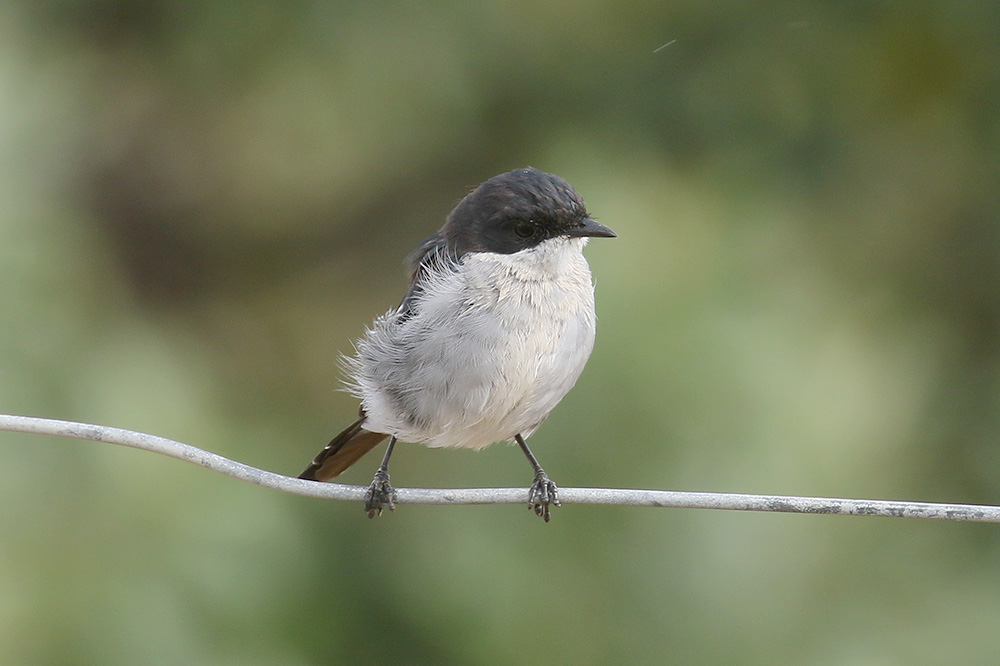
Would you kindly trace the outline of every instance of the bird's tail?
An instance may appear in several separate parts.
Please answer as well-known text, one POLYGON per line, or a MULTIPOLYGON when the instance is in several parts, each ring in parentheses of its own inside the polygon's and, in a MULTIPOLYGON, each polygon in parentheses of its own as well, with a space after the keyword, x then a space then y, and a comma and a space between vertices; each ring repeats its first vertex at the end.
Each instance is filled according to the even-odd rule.
POLYGON ((337 436, 318 454, 310 465, 298 477, 307 480, 325 481, 336 477, 356 462, 365 454, 388 437, 388 435, 365 430, 362 425, 366 417, 362 416, 337 436))

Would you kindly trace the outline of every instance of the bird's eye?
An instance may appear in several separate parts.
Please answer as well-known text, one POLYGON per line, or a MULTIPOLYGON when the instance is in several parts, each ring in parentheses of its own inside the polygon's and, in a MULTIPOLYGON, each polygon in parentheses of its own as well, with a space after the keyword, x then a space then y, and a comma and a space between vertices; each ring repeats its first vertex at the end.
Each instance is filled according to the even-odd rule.
POLYGON ((513 228, 514 234, 521 238, 526 239, 531 237, 536 233, 536 229, 534 225, 527 221, 516 222, 513 228))

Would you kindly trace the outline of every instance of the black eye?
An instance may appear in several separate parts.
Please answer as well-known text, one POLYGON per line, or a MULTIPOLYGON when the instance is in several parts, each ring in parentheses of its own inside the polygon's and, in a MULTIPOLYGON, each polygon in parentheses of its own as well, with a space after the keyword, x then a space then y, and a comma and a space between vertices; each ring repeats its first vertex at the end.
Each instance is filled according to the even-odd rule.
POLYGON ((514 224, 513 231, 519 238, 526 239, 535 235, 536 231, 536 227, 528 221, 520 221, 514 224))

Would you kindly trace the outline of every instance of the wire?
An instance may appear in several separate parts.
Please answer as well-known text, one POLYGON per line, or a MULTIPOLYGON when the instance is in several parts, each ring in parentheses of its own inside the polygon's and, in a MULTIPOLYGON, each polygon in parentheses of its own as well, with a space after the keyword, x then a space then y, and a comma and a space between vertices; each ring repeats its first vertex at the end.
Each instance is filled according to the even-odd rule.
MULTIPOLYGON (((586 504, 825 514, 934 519, 1000 523, 1000 506, 899 501, 651 490, 560 487, 559 497, 562 504, 586 504)), ((0 415, 0 431, 45 435, 109 443, 154 452, 191 463, 222 474, 266 488, 299 495, 334 500, 364 502, 367 487, 302 480, 252 467, 184 443, 153 435, 106 426, 23 416, 0 415)), ((527 503, 528 490, 524 488, 433 489, 418 488, 398 488, 396 504, 454 505, 511 504, 527 503)))

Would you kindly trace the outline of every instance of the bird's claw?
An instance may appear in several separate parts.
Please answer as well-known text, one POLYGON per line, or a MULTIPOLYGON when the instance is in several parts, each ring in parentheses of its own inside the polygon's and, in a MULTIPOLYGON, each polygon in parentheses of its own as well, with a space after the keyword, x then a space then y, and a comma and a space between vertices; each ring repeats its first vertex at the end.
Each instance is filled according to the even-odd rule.
POLYGON ((381 515, 383 508, 387 507, 392 512, 395 508, 396 492, 389 482, 389 476, 388 472, 380 468, 376 473, 366 495, 365 509, 369 518, 373 518, 377 515, 381 515))
POLYGON ((529 490, 528 503, 529 509, 533 509, 536 515, 542 518, 545 522, 549 522, 550 518, 550 505, 561 506, 558 497, 558 489, 556 485, 543 470, 539 469, 535 475, 533 483, 529 490))

